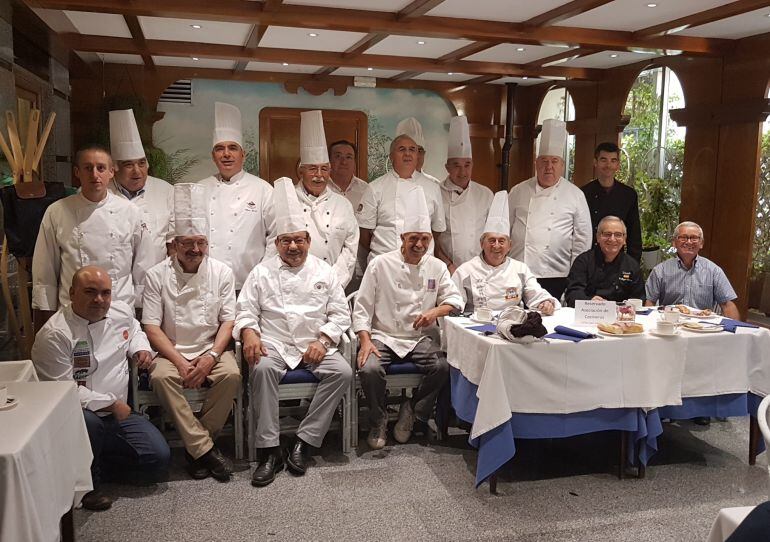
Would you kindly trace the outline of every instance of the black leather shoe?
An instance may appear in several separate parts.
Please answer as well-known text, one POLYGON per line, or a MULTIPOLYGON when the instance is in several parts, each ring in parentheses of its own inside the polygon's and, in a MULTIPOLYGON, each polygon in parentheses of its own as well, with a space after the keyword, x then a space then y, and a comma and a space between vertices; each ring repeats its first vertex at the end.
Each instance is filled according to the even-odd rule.
POLYGON ((304 475, 307 469, 305 454, 308 445, 304 441, 299 438, 298 437, 292 449, 287 456, 287 462, 289 470, 294 474, 299 476, 304 475))
POLYGON ((192 457, 189 453, 185 451, 185 457, 187 461, 186 469, 189 474, 192 478, 197 480, 204 479, 211 475, 210 470, 200 462, 200 458, 197 460, 192 457))
POLYGON ((230 463, 215 446, 198 459, 197 462, 208 469, 211 473, 212 477, 221 482, 225 482, 229 481, 232 474, 232 466, 230 463))
POLYGON ((94 511, 103 511, 111 508, 113 501, 112 499, 98 489, 94 489, 83 496, 82 501, 83 508, 94 511))
POLYGON ((708 417, 696 417, 692 419, 694 423, 701 426, 709 426, 712 420, 708 417))
POLYGON ((251 484, 256 487, 263 487, 268 485, 274 481, 276 475, 284 468, 284 464, 280 448, 276 447, 268 450, 264 450, 262 459, 253 474, 251 484))

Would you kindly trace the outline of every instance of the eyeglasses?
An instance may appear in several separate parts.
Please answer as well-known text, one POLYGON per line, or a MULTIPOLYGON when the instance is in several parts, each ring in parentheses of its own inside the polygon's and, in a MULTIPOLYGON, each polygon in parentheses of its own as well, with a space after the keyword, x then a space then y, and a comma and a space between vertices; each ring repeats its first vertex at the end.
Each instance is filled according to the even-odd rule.
POLYGON ((623 239, 626 235, 625 233, 621 232, 601 232, 600 237, 604 239, 609 239, 613 237, 617 239, 623 239))
POLYGON ((178 241, 178 243, 183 249, 187 250, 191 249, 195 247, 205 248, 209 245, 207 240, 188 240, 186 241, 178 241))
POLYGON ((330 166, 326 164, 322 165, 302 165, 301 167, 307 171, 312 174, 318 175, 328 173, 330 170, 330 166))
POLYGON ((680 235, 676 237, 677 240, 682 243, 687 242, 697 242, 701 240, 701 237, 698 235, 680 235))
POLYGON ((307 239, 303 237, 298 238, 280 238, 278 241, 282 247, 289 247, 293 243, 299 247, 303 246, 307 243, 307 239))

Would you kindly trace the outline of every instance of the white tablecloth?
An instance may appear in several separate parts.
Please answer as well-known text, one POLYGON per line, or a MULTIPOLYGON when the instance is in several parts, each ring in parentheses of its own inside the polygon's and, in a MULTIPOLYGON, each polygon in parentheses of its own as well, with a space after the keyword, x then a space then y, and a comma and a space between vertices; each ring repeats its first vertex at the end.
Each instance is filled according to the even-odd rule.
POLYGON ((720 510, 712 526, 707 542, 724 542, 735 530, 745 518, 755 507, 753 506, 747 506, 745 507, 738 507, 724 508, 720 510))
POLYGON ((17 361, 0 361, 0 382, 34 382, 38 381, 37 373, 31 360, 19 360, 17 361))
POLYGON ((18 542, 59 541, 59 519, 75 505, 79 504, 81 496, 92 489, 90 470, 92 455, 82 411, 74 382, 8 382, 8 392, 20 402, 14 409, 0 411, 0 540, 18 542))
MULTIPOLYGON (((511 412, 559 414, 587 411, 599 408, 652 408, 668 405, 680 405, 682 398, 752 391, 765 396, 770 390, 770 332, 765 329, 754 330, 740 329, 738 333, 701 334, 683 331, 678 336, 661 338, 649 334, 633 337, 608 337, 576 343, 553 339, 548 343, 514 344, 495 337, 486 337, 465 327, 478 325, 466 318, 446 318, 444 322, 448 362, 478 387, 479 404, 472 432, 473 439, 507 421, 511 412)), ((543 321, 550 332, 557 324, 594 332, 596 328, 574 326, 574 309, 563 308, 543 321)), ((637 320, 650 330, 655 327, 658 316, 654 313, 649 316, 638 316, 637 320)))

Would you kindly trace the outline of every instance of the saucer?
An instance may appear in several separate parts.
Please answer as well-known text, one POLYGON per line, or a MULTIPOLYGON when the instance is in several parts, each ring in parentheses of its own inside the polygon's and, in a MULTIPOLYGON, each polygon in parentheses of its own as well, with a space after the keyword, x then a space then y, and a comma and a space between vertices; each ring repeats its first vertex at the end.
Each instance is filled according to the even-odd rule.
POLYGON ((7 396, 7 401, 5 405, 1 405, 0 407, 0 411, 4 410, 8 410, 14 408, 20 402, 13 396, 8 395, 10 396, 7 396))
POLYGON ((660 332, 656 329, 649 329, 648 332, 653 335, 655 336, 667 338, 665 337, 674 337, 679 335, 680 333, 679 329, 674 329, 676 330, 672 333, 666 333, 660 332))

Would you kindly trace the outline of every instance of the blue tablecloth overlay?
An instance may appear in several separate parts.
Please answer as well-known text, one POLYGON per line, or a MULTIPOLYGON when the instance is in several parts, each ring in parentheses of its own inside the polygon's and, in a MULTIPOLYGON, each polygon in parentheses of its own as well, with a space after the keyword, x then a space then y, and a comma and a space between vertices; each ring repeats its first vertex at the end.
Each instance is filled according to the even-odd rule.
MULTIPOLYGON (((526 414, 512 413, 510 420, 475 439, 469 439, 470 444, 479 450, 477 463, 476 486, 477 488, 516 454, 515 438, 537 439, 542 438, 561 438, 607 430, 620 430, 630 432, 632 443, 639 442, 638 459, 644 465, 657 450, 657 437, 663 432, 657 410, 644 413, 642 409, 631 408, 629 409, 598 409, 586 412, 567 414, 526 414)), ((469 423, 474 421, 478 403, 477 393, 478 387, 466 379, 458 369, 452 367, 450 371, 452 404, 458 416, 469 423)), ((635 446, 629 446, 629 462, 634 463, 634 454, 635 446)))

